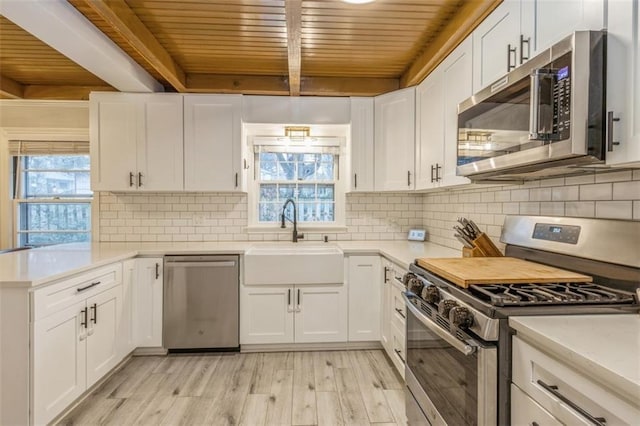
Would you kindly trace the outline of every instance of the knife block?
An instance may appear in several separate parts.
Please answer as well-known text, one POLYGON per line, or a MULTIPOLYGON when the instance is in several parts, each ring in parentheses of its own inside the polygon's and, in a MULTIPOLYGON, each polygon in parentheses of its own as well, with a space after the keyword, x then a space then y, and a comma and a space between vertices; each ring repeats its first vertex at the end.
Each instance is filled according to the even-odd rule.
POLYGON ((502 257, 503 255, 488 236, 484 233, 481 233, 476 239, 472 241, 475 248, 462 247, 462 257, 502 257))
POLYGON ((485 257, 485 256, 481 250, 477 247, 471 248, 466 247, 462 247, 462 257, 466 258, 471 257, 485 257))

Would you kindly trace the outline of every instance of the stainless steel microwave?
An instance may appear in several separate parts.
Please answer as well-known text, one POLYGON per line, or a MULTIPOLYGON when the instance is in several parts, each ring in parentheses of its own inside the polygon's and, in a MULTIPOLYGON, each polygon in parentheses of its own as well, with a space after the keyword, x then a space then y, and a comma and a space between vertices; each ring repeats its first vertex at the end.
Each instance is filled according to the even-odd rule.
POLYGON ((606 33, 601 31, 577 31, 458 105, 457 174, 475 181, 504 181, 536 179, 557 175, 577 174, 591 171, 594 166, 603 165, 605 154, 605 131, 606 33))

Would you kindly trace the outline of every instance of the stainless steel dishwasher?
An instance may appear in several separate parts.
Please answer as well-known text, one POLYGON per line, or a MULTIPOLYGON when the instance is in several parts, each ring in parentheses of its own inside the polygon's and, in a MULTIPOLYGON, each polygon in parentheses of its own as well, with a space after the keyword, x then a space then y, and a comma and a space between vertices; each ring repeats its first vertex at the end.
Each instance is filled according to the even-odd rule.
POLYGON ((165 278, 164 283, 163 326, 163 346, 170 351, 209 350, 239 350, 239 257, 235 255, 177 255, 164 257, 165 278))

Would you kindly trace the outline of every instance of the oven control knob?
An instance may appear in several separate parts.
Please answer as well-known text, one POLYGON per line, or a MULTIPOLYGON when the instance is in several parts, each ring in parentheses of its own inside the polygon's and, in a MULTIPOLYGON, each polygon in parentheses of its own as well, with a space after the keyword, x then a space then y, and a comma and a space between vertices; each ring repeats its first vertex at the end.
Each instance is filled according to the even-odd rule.
POLYGON ((447 299, 440 301, 438 305, 438 310, 439 314, 447 318, 449 317, 449 313, 451 309, 457 306, 457 302, 453 300, 447 299))
POLYGON ((408 285, 408 290, 413 293, 417 295, 420 295, 422 291, 424 285, 421 281, 421 280, 415 277, 414 277, 409 280, 408 285))
POLYGON ((455 326, 459 328, 468 328, 472 326, 474 321, 473 314, 466 307, 456 306, 451 309, 449 313, 449 319, 451 323, 455 326))
POLYGON ((402 281, 405 287, 408 288, 410 280, 416 278, 416 275, 412 273, 408 272, 403 277, 402 281))
POLYGON ((432 304, 437 305, 440 300, 440 293, 437 287, 436 287, 432 285, 428 285, 430 286, 425 286, 422 291, 421 298, 428 302, 432 304))

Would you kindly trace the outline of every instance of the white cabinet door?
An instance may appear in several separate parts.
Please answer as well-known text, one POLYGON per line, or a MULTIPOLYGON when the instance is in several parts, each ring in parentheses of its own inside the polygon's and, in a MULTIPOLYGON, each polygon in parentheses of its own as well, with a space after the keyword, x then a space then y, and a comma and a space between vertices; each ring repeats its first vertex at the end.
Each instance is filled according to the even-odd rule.
POLYGON ((413 190, 414 186, 415 136, 415 88, 411 87, 375 97, 375 191, 413 190))
POLYGON ((141 104, 141 115, 138 120, 139 132, 137 159, 137 180, 138 190, 151 191, 174 191, 183 189, 183 111, 182 94, 152 94, 150 95, 138 95, 138 100, 141 104))
POLYGON ((608 116, 619 121, 608 120, 607 133, 609 151, 606 154, 606 162, 610 165, 631 165, 638 166, 640 161, 640 6, 637 0, 617 0, 608 2, 607 69, 607 108, 608 116))
POLYGON ((292 286, 277 287, 265 286, 241 286, 240 344, 259 344, 294 343, 294 291, 292 286))
POLYGON ((87 319, 85 300, 82 301, 47 317, 34 322, 33 327, 33 345, 32 349, 33 363, 32 375, 33 393, 32 419, 34 424, 46 424, 60 413, 83 393, 87 387, 86 382, 86 341, 87 333, 84 324, 87 319))
POLYGON ((444 145, 444 137, 443 80, 442 67, 439 66, 423 81, 416 87, 416 162, 415 166, 416 180, 416 190, 435 188, 439 185, 438 173, 442 167, 444 155, 443 149, 444 145))
POLYGON ((391 328, 392 310, 392 283, 393 268, 391 262, 383 258, 381 261, 381 275, 380 275, 382 284, 381 307, 381 342, 390 357, 393 351, 392 346, 392 332, 391 328))
POLYGON ((443 83, 443 97, 444 133, 443 166, 442 170, 436 170, 436 175, 440 180, 440 187, 446 187, 470 183, 470 179, 456 175, 457 163, 458 121, 458 104, 472 95, 473 64, 472 57, 472 39, 469 37, 458 46, 442 63, 443 83))
POLYGON ((241 190, 243 165, 241 141, 241 117, 242 95, 184 95, 184 109, 185 191, 236 191, 241 190))
POLYGON ((348 282, 347 280, 349 306, 348 313, 348 341, 380 341, 381 306, 380 257, 375 256, 351 256, 347 258, 348 266, 348 282))
POLYGON ((102 293, 87 299, 88 319, 86 358, 87 377, 86 377, 88 389, 120 362, 119 331, 119 326, 122 316, 122 286, 118 285, 102 293))
POLYGON ((90 98, 90 136, 92 189, 106 191, 171 191, 183 189, 183 118, 182 95, 174 94, 93 93, 90 98))
POLYGON ((135 283, 134 298, 134 317, 135 329, 134 338, 136 347, 162 347, 162 319, 163 297, 163 258, 136 258, 137 268, 137 282, 135 283))
POLYGON ((137 263, 136 259, 130 259, 123 262, 122 305, 122 315, 118 327, 118 335, 120 350, 120 358, 123 358, 135 349, 136 345, 134 339, 134 322, 133 318, 134 302, 134 290, 136 289, 137 277, 137 263))
MULTIPOLYGON (((531 58, 577 30, 600 30, 605 27, 604 16, 605 5, 603 0, 522 0, 522 11, 521 15, 522 31, 525 42, 519 46, 518 59, 518 65, 531 58)), ((612 0, 616 2, 620 0, 612 0)))
POLYGON ((497 79, 518 65, 520 34, 520 0, 506 0, 501 4, 473 31, 473 68, 474 72, 473 91, 477 92, 497 79))
POLYGON ((91 188, 95 191, 127 191, 135 189, 137 174, 136 151, 138 137, 137 118, 137 105, 131 95, 115 93, 100 93, 90 95, 90 149, 91 171, 91 188))
POLYGON ((374 98, 361 98, 353 97, 351 100, 351 192, 370 192, 374 190, 374 98))
POLYGON ((296 299, 295 330, 295 343, 334 342, 347 342, 347 291, 344 283, 336 285, 314 286, 301 285, 295 287, 296 299))
POLYGON ((558 420, 516 386, 511 383, 511 425, 554 425, 563 425, 558 420))

